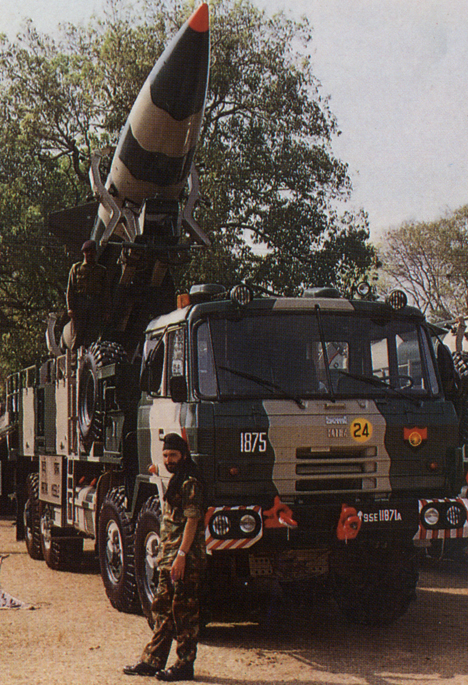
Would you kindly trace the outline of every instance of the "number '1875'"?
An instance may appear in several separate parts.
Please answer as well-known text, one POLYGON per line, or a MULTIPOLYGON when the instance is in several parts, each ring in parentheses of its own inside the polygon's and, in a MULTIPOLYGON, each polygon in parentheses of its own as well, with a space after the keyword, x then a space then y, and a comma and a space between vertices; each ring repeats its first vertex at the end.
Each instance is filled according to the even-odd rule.
POLYGON ((240 452, 250 453, 258 451, 259 452, 265 452, 267 449, 267 432, 240 432, 240 452))

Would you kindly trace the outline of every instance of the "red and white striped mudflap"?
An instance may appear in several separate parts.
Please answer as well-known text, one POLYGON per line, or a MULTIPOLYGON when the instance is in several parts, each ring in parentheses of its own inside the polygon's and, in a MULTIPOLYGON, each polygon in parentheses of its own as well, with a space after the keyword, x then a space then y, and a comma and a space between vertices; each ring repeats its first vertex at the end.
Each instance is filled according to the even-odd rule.
POLYGON ((441 499, 419 500, 419 516, 424 507, 429 504, 442 502, 453 503, 457 503, 463 506, 467 514, 467 517, 463 526, 459 528, 442 529, 427 529, 423 524, 420 517, 419 527, 418 531, 412 540, 427 540, 450 539, 457 539, 468 538, 468 499, 460 497, 457 497, 452 499, 449 498, 441 499))
POLYGON ((206 512, 205 519, 205 536, 206 550, 209 555, 214 551, 239 549, 251 547, 263 537, 263 523, 261 506, 239 506, 209 507, 206 512), (235 510, 242 510, 246 512, 251 511, 258 513, 260 518, 261 524, 259 531, 254 537, 240 538, 225 538, 221 539, 213 537, 210 530, 209 522, 215 513, 232 511, 235 510))

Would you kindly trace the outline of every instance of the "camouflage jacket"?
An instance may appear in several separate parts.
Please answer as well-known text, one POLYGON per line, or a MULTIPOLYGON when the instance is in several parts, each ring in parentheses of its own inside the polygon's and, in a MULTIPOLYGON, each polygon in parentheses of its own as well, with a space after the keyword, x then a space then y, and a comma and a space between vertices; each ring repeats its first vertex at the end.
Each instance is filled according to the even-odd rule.
POLYGON ((106 309, 108 304, 109 296, 107 278, 107 271, 105 267, 96 263, 91 264, 83 262, 79 262, 72 265, 69 275, 67 291, 67 303, 68 309, 73 310, 78 306, 80 298, 87 298, 91 299, 98 298, 102 299, 103 308, 106 309))
POLYGON ((205 563, 206 553, 205 548, 204 525, 203 495, 202 488, 198 480, 190 475, 183 483, 173 507, 165 500, 160 530, 161 538, 157 561, 160 568, 170 569, 180 547, 187 518, 199 518, 196 534, 186 558, 187 567, 202 569, 205 563))

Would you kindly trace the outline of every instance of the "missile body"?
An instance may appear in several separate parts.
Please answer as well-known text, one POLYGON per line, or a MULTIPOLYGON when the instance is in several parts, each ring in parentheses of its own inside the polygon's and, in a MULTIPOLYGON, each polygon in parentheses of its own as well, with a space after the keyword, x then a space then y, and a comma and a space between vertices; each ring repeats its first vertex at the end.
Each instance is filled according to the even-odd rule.
MULTIPOLYGON (((189 176, 202 122, 209 74, 209 20, 207 4, 202 4, 183 25, 156 63, 136 99, 120 137, 113 159, 109 175, 105 185, 118 206, 126 204, 139 206, 147 198, 157 198, 163 200, 178 200, 189 176)), ((110 211, 101 203, 98 220, 92 236, 99 244, 110 218, 110 211)))

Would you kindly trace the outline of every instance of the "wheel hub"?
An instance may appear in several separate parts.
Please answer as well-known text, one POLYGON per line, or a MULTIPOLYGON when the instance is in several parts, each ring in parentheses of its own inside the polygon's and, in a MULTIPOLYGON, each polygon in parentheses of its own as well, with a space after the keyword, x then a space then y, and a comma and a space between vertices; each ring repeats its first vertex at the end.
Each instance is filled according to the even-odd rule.
POLYGON ((50 550, 52 541, 52 537, 51 530, 53 523, 47 510, 41 517, 40 524, 41 534, 43 542, 44 547, 46 550, 50 550))
POLYGON ((121 536, 119 528, 115 521, 110 521, 107 527, 106 535, 107 539, 106 550, 106 558, 109 575, 114 583, 118 583, 122 575, 123 567, 123 548, 121 536))
POLYGON ((151 594, 155 594, 157 584, 158 574, 157 556, 160 543, 160 539, 156 532, 152 531, 148 535, 145 542, 145 570, 147 586, 151 594))

